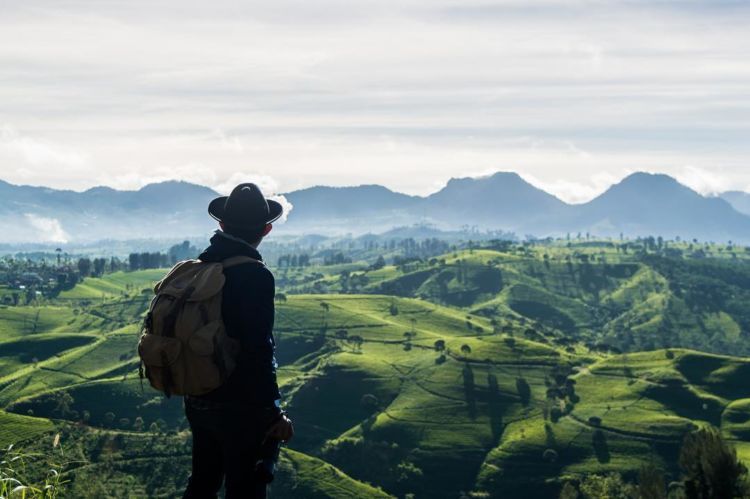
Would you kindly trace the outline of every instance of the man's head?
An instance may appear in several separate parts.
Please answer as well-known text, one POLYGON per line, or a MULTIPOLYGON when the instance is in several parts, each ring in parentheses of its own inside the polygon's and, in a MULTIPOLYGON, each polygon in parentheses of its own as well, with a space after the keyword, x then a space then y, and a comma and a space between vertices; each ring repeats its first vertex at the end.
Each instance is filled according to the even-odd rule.
POLYGON ((282 215, 283 211, 281 204, 273 200, 266 199, 256 184, 250 183, 243 183, 234 188, 229 196, 222 196, 212 200, 208 207, 209 214, 219 222, 222 230, 251 244, 257 245, 272 229, 272 222, 276 220, 282 215))

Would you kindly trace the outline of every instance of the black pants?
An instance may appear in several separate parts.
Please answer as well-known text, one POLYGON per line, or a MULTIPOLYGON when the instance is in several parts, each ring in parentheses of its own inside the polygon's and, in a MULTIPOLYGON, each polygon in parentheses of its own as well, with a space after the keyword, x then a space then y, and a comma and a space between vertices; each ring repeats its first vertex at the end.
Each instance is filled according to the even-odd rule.
POLYGON ((225 488, 226 499, 249 498, 266 498, 266 484, 257 482, 254 478, 254 471, 265 432, 275 419, 278 411, 274 408, 258 408, 242 407, 206 402, 192 398, 185 398, 186 416, 193 434, 192 471, 183 499, 216 499, 223 481, 225 488))

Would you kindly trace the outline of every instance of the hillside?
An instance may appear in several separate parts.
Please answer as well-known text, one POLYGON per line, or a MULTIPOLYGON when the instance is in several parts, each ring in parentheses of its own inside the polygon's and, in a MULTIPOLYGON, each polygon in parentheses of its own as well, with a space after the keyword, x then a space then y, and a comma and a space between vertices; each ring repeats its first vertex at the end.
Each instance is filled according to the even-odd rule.
MULTIPOLYGON (((745 385, 750 361, 677 347, 619 354, 593 345, 617 336, 615 325, 632 319, 627 309, 604 324, 593 303, 617 303, 648 318, 632 335, 642 344, 661 329, 647 326, 668 309, 662 301, 689 301, 690 289, 677 275, 701 276, 694 264, 711 265, 706 272, 741 291, 745 285, 735 266, 720 274, 721 265, 741 265, 729 256, 709 261, 686 259, 680 265, 657 255, 616 254, 614 249, 594 245, 578 247, 527 247, 475 250, 451 254, 429 263, 354 272, 368 277, 356 294, 334 293, 342 274, 321 273, 331 289, 325 294, 293 294, 294 287, 283 287, 286 295, 277 302, 277 335, 282 391, 299 433, 284 455, 280 476, 272 491, 273 497, 381 497, 392 496, 456 497, 462 491, 486 492, 492 497, 553 497, 563 477, 608 470, 634 474, 643 462, 659 463, 669 472, 675 472, 675 456, 683 435, 700 424, 714 424, 750 459, 750 394, 745 385), (681 297, 671 288, 679 281, 681 297), (398 292, 423 299, 394 296, 398 292)), ((69 471, 76 498, 124 487, 150 496, 171 495, 183 485, 189 466, 189 437, 179 399, 165 399, 138 382, 134 352, 140 318, 150 296, 140 292, 154 280, 154 270, 87 279, 55 303, 34 307, 11 307, 0 309, 0 403, 3 426, 0 441, 44 447, 58 430, 71 454, 85 461, 69 471)), ((744 321, 728 308, 705 312, 721 323, 744 321)), ((279 271, 280 286, 291 277, 279 271)), ((313 274, 325 267, 301 271, 313 274)))
POLYGON ((514 245, 504 243, 423 260, 417 259, 376 269, 363 265, 353 265, 316 276, 307 271, 286 269, 279 274, 279 282, 290 292, 341 292, 385 294, 407 297, 414 296, 438 304, 464 308, 474 314, 490 319, 494 330, 521 329, 527 337, 564 347, 572 341, 581 342, 592 350, 635 351, 659 348, 682 347, 723 354, 750 354, 747 335, 750 330, 750 255, 745 248, 719 245, 702 245, 651 240, 624 242, 579 240, 559 243, 514 245))

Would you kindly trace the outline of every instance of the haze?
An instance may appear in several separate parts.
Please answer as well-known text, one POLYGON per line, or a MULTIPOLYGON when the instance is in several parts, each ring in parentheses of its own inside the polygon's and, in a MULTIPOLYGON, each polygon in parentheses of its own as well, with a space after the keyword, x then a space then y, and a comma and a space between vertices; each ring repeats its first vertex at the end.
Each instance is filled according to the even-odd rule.
POLYGON ((750 171, 747 167, 750 126, 750 9, 742 1, 616 1, 476 2, 463 0, 214 2, 33 1, 0 3, 0 178, 10 182, 81 190, 98 184, 130 189, 164 179, 184 179, 225 191, 238 180, 259 179, 271 190, 284 192, 315 184, 340 185, 379 183, 401 192, 424 194, 437 190, 449 178, 509 169, 567 201, 586 201, 633 170, 666 172, 702 193, 750 189, 750 171))

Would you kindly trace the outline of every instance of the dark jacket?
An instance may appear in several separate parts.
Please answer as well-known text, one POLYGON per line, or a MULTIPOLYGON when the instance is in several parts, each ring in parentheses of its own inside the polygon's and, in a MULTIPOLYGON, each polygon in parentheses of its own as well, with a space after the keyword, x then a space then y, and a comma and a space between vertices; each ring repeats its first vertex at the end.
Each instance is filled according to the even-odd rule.
MULTIPOLYGON (((276 377, 275 342, 273 337, 275 284, 273 275, 264 265, 257 263, 243 263, 225 269, 225 281, 222 300, 222 313, 227 333, 232 337, 238 339, 241 345, 241 352, 235 369, 224 384, 216 390, 197 398, 213 402, 258 406, 273 406, 275 401, 280 398, 276 377)), ((199 257, 200 261, 219 262, 233 256, 243 255, 262 260, 258 251, 247 245, 218 233, 211 238, 209 247, 199 257)))

